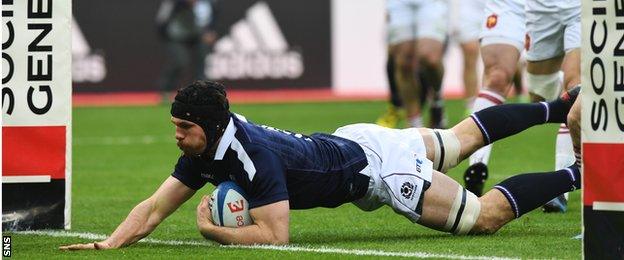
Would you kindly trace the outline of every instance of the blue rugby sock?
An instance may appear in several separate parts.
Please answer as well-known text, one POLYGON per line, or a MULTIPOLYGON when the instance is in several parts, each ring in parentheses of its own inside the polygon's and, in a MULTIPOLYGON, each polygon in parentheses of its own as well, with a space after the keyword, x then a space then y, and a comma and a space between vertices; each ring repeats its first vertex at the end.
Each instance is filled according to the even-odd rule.
POLYGON ((471 116, 483 134, 483 138, 486 146, 496 141, 516 134, 530 127, 546 123, 566 123, 567 115, 570 108, 568 104, 560 100, 556 100, 551 102, 544 102, 529 104, 506 104, 490 107, 474 113, 471 116))
POLYGON ((503 181, 494 187, 502 192, 509 202, 516 217, 517 218, 530 211, 543 205, 547 202, 566 192, 572 191, 581 188, 581 176, 579 167, 575 165, 558 171, 541 173, 532 173, 517 175, 509 178, 503 181))

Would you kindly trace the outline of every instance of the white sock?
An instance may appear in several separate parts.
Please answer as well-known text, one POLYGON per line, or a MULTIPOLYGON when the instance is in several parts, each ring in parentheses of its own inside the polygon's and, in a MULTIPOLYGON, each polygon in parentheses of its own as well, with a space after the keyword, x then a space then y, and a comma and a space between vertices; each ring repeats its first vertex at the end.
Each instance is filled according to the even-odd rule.
POLYGON ((469 97, 467 98, 466 98, 465 102, 465 106, 468 111, 468 109, 472 110, 474 107, 475 102, 476 98, 477 97, 469 97))
MULTIPOLYGON (((575 163, 576 159, 573 147, 573 145, 569 130, 565 124, 561 124, 556 138, 556 145, 555 170, 560 170, 569 166, 575 163)), ((568 193, 565 193, 565 198, 568 199, 568 193)))
MULTIPOLYGON (((473 112, 477 112, 486 108, 505 103, 505 97, 502 96, 494 92, 486 90, 481 90, 478 94, 474 102, 473 108, 473 112)), ((491 144, 481 148, 473 153, 470 157, 470 165, 480 162, 486 164, 488 163, 490 155, 492 148, 491 144)))
POLYGON ((409 126, 413 128, 419 128, 423 127, 423 121, 421 116, 420 115, 418 116, 411 117, 407 120, 409 121, 409 126))
POLYGON ((557 171, 567 167, 575 163, 576 159, 575 154, 573 149, 573 145, 569 130, 565 124, 561 124, 559 130, 558 134, 556 138, 556 147, 555 170, 557 171))

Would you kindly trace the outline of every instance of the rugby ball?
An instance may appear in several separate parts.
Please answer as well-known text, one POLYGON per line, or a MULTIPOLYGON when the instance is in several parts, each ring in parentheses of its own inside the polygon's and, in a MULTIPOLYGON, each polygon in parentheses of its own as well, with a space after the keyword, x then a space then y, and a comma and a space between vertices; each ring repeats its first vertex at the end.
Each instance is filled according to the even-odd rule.
POLYGON ((244 192, 238 185, 231 181, 227 181, 218 185, 212 194, 211 212, 214 225, 229 227, 240 227, 252 224, 252 220, 249 213, 249 205, 244 192))

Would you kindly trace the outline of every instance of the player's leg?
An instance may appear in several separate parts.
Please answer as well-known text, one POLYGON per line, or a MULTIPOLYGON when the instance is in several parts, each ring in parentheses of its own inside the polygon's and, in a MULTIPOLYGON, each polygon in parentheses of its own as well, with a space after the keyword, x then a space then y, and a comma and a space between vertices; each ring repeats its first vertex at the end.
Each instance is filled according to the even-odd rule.
MULTIPOLYGON (((474 112, 496 105, 504 103, 506 94, 513 78, 520 55, 524 46, 525 28, 524 7, 522 2, 503 0, 499 1, 486 1, 484 16, 480 37, 482 46, 481 51, 484 67, 483 85, 475 101, 473 108, 474 112)), ((470 165, 466 170, 464 176, 466 187, 477 195, 482 193, 481 187, 487 178, 488 171, 487 167, 492 147, 487 146, 471 154, 470 165)))
MULTIPOLYGON (((558 95, 559 91, 580 83, 580 35, 580 1, 576 7, 562 6, 546 9, 543 1, 529 0, 527 4, 527 28, 530 42, 527 54, 528 64, 528 80, 534 89, 532 101, 547 100, 552 100, 558 95), (563 77, 561 77, 559 69, 563 70, 563 77)), ((560 169, 574 163, 575 159, 572 142, 569 131, 566 125, 562 123, 556 137, 555 169, 560 169)), ((548 212, 565 212, 567 205, 565 197, 561 197, 545 205, 544 209, 548 212)))
POLYGON ((388 55, 386 66, 386 74, 388 81, 390 93, 389 105, 386 112, 379 117, 376 121, 376 124, 386 127, 391 128, 396 128, 400 119, 400 111, 402 107, 402 102, 398 92, 394 75, 395 73, 395 63, 392 55, 388 55))
POLYGON ((395 62, 395 71, 394 76, 396 81, 396 85, 408 118, 408 124, 413 127, 418 127, 422 126, 421 109, 421 104, 418 95, 420 92, 420 84, 416 78, 415 73, 417 65, 415 52, 416 50, 416 40, 408 40, 391 46, 390 52, 395 62))
MULTIPOLYGON (((516 65, 520 55, 519 50, 515 46, 508 44, 489 44, 481 48, 482 57, 484 66, 483 86, 477 95, 473 105, 473 112, 477 112, 490 107, 503 104, 505 101, 505 95, 516 71, 516 65)), ((466 187, 475 194, 481 195, 482 191, 481 187, 487 178, 487 166, 492 148, 492 146, 488 145, 474 152, 470 158, 470 166, 465 173, 466 187)))
POLYGON ((417 58, 419 62, 419 71, 423 81, 428 85, 422 85, 422 89, 430 87, 432 100, 430 107, 430 127, 435 128, 446 128, 444 113, 444 102, 442 98, 442 82, 444 74, 443 58, 447 31, 447 4, 443 1, 426 1, 421 3, 417 13, 417 28, 416 32, 417 36, 417 58))
POLYGON ((524 85, 523 79, 526 68, 526 61, 521 57, 517 65, 517 67, 513 80, 513 85, 515 93, 515 96, 522 102, 524 102, 525 98, 524 93, 525 86, 524 85))
MULTIPOLYGON (((568 90, 581 83, 580 76, 580 60, 581 54, 580 50, 581 40, 580 33, 581 29, 580 2, 575 6, 565 10, 566 16, 566 26, 564 32, 564 46, 565 56, 561 68, 564 74, 564 89, 568 90)), ((557 169, 568 164, 572 161, 580 165, 580 102, 576 101, 568 116, 568 123, 569 133, 566 137, 558 135, 557 142, 557 157, 556 164, 557 169), (570 156, 571 149, 574 153, 574 157, 570 156), (559 144, 560 141, 564 143, 559 144)))
POLYGON ((434 129, 421 129, 420 132, 427 148, 427 156, 433 163, 434 170, 445 172, 457 164, 475 151, 496 141, 518 133, 533 126, 546 123, 562 123, 566 121, 568 113, 580 90, 580 87, 576 87, 554 101, 529 104, 508 104, 487 108, 477 112, 448 130, 434 129))
POLYGON ((460 44, 462 52, 464 58, 463 67, 463 78, 465 94, 464 93, 464 98, 466 102, 466 110, 472 110, 473 105, 475 98, 477 94, 478 87, 477 66, 477 61, 479 57, 479 43, 476 39, 471 41, 467 41, 460 44))
POLYGON ((482 205, 490 205, 483 207, 483 220, 480 216, 472 233, 493 233, 506 223, 525 214, 543 205, 547 202, 567 192, 576 190, 581 188, 581 177, 580 168, 575 165, 552 172, 530 173, 513 176, 496 185, 493 189, 485 194, 482 198, 482 205), (513 218, 501 220, 495 216, 501 214, 509 215, 509 208, 511 208, 513 213, 513 218), (489 218, 494 216, 494 220, 489 218), (504 203, 502 198, 506 200, 504 203))
POLYGON ((444 69, 442 61, 444 49, 444 44, 440 40, 429 38, 419 38, 417 42, 418 49, 417 54, 419 62, 420 75, 424 77, 423 81, 429 85, 422 88, 430 87, 432 100, 430 107, 430 121, 429 126, 432 128, 445 128, 444 115, 444 104, 441 92, 444 69))
POLYGON ((581 180, 579 167, 573 166, 555 172, 539 173, 530 173, 513 176, 501 182, 480 198, 463 188, 455 181, 449 177, 437 171, 433 171, 431 184, 424 194, 422 205, 422 213, 418 223, 433 229, 459 234, 490 234, 494 233, 507 223, 540 206, 555 197, 568 191, 579 189, 581 180))
POLYGON ((419 128, 422 124, 421 113, 421 106, 419 98, 420 88, 421 87, 416 77, 417 62, 416 55, 416 24, 415 16, 418 6, 408 1, 387 1, 386 6, 388 17, 388 38, 389 52, 394 62, 394 73, 393 75, 399 95, 408 118, 408 125, 419 128))
POLYGON ((529 86, 529 93, 531 102, 538 102, 548 100, 552 100, 556 98, 562 89, 563 79, 560 74, 560 70, 563 59, 563 56, 561 56, 550 58, 543 60, 535 61, 527 60, 527 79, 529 86))
POLYGON ((424 194, 422 205, 422 213, 417 222, 422 225, 433 229, 458 234, 466 234, 472 230, 480 214, 481 208, 481 204, 477 196, 463 188, 457 182, 446 175, 437 171, 433 171, 432 176, 431 184, 424 194))
MULTIPOLYGON (((527 79, 529 83, 529 93, 531 102, 538 102, 546 100, 551 100, 557 97, 562 88, 563 80, 560 71, 564 57, 560 56, 544 60, 527 62, 527 79)), ((555 169, 560 169, 570 165, 574 162, 572 146, 572 142, 568 128, 565 123, 561 123, 556 136, 555 157, 555 169)), ((548 203, 543 209, 547 212, 564 212, 567 208, 565 196, 548 203)), ((533 46, 542 43, 534 43, 533 46)))
POLYGON ((581 140, 580 136, 581 130, 581 97, 579 96, 573 105, 567 117, 568 126, 569 128, 575 154, 575 160, 576 164, 580 166, 581 160, 581 140))
MULTIPOLYGON (((567 124, 561 124, 556 137, 555 160, 555 170, 561 169, 572 164, 576 161, 574 148, 570 130, 567 124)), ((565 53, 561 67, 563 74, 562 86, 564 90, 573 87, 571 84, 580 85, 580 51, 579 47, 565 53)), ((544 211, 549 212, 565 212, 567 209, 567 195, 562 196, 551 201, 544 205, 544 211)))
POLYGON ((466 102, 466 109, 465 115, 469 115, 472 111, 473 106, 477 93, 479 90, 477 68, 478 63, 480 46, 479 41, 479 35, 482 28, 483 19, 484 15, 485 1, 477 0, 464 0, 459 2, 457 11, 459 14, 457 18, 456 26, 458 27, 453 35, 461 47, 463 58, 463 80, 465 93, 464 98, 466 102))

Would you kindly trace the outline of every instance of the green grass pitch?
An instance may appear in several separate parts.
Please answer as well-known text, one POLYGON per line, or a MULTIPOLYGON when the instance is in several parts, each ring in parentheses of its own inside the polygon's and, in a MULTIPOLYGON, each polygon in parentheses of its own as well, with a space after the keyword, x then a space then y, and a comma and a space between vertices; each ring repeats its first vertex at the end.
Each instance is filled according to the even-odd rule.
MULTIPOLYGON (((170 245, 142 243, 118 250, 69 252, 59 251, 58 246, 71 243, 86 243, 94 240, 76 237, 58 237, 12 233, 14 258, 29 259, 78 257, 184 258, 229 257, 244 258, 353 258, 355 250, 374 250, 379 252, 428 253, 435 258, 466 257, 558 258, 573 259, 581 257, 581 241, 572 237, 581 233, 580 192, 573 192, 571 196, 568 213, 562 214, 546 214, 536 210, 509 224, 492 236, 453 236, 413 224, 387 207, 373 212, 362 212, 350 203, 334 209, 317 209, 291 212, 290 239, 292 245, 313 250, 324 248, 343 250, 347 253, 323 253, 222 247, 212 243, 199 245, 170 245)), ((174 143, 174 127, 170 124, 169 106, 150 107, 76 108, 73 115, 73 142, 72 232, 85 232, 97 234, 110 234, 136 204, 150 195, 171 172, 180 153, 174 143)), ((359 122, 372 122, 387 106, 384 102, 345 102, 339 103, 317 103, 254 105, 232 105, 232 110, 255 122, 301 133, 330 132, 342 125, 359 122)), ((554 139, 558 126, 549 125, 536 127, 496 144, 490 162, 491 177, 487 184, 487 189, 510 175, 525 172, 550 171, 554 166, 554 139)), ((208 185, 157 228, 150 238, 162 240, 203 241, 195 226, 195 209, 202 194, 209 194, 213 189, 208 185)), ((447 101, 449 123, 457 123, 463 117, 463 101, 447 101)), ((458 181, 468 164, 464 162, 448 174, 458 181)), ((370 259, 380 255, 369 255, 370 259)))

